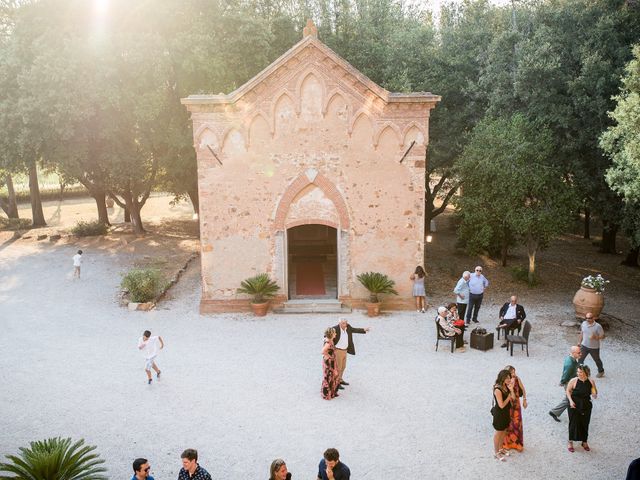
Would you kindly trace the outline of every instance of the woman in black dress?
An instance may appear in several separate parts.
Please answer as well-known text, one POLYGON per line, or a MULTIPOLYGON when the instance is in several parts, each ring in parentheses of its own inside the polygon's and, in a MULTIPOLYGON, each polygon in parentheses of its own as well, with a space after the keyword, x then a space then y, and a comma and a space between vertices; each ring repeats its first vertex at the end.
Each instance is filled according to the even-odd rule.
POLYGON ((569 420, 569 437, 568 448, 569 452, 575 452, 573 441, 580 441, 585 451, 590 451, 590 447, 587 443, 592 406, 591 397, 597 399, 597 388, 594 380, 590 379, 590 370, 588 366, 584 365, 579 365, 577 369, 577 376, 568 383, 566 393, 570 407, 568 410, 569 420))
POLYGON ((499 373, 493 388, 494 405, 491 410, 493 418, 493 426, 495 430, 494 439, 494 458, 500 461, 504 461, 509 454, 502 447, 506 433, 507 428, 510 422, 510 410, 511 402, 515 399, 514 386, 512 380, 510 370, 502 370, 499 373))

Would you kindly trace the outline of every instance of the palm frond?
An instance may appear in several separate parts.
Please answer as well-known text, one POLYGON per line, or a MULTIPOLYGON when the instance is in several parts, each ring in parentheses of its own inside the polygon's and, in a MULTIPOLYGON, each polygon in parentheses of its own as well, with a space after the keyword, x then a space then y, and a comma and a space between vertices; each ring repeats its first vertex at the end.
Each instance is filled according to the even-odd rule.
POLYGON ((265 299, 273 298, 279 290, 279 287, 276 282, 270 279, 267 273, 263 273, 246 279, 241 282, 241 287, 237 289, 238 293, 248 294, 253 296, 252 303, 263 303, 265 299))
POLYGON ((102 465, 105 461, 99 458, 99 454, 94 452, 97 447, 85 445, 84 438, 72 444, 71 438, 62 438, 58 437, 43 440, 30 442, 30 447, 19 447, 19 455, 6 455, 8 462, 0 464, 0 472, 5 472, 10 475, 0 474, 0 480, 106 480, 107 476, 101 475, 107 471, 102 465))
POLYGON ((395 282, 386 275, 378 272, 367 272, 357 275, 357 278, 360 282, 370 293, 370 301, 374 304, 379 302, 378 294, 391 294, 398 295, 398 292, 394 288, 395 282))

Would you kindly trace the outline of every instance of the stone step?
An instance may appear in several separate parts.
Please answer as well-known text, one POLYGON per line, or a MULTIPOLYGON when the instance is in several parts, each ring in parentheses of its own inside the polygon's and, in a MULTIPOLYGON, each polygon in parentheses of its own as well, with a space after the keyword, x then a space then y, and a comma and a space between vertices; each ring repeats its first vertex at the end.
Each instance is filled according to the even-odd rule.
POLYGON ((296 314, 313 313, 328 313, 332 314, 339 313, 351 313, 351 308, 335 300, 293 300, 284 303, 282 308, 273 308, 274 313, 296 314))

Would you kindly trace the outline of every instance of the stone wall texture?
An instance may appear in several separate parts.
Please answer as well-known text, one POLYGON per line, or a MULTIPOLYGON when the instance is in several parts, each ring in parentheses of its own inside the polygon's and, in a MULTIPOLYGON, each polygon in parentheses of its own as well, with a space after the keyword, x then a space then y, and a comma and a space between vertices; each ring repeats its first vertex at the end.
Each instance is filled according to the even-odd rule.
MULTIPOLYGON (((192 96, 182 100, 192 114, 195 147, 198 161, 202 255, 202 312, 238 310, 248 308, 247 298, 235 292, 242 279, 267 271, 283 288, 286 284, 285 230, 294 226, 318 222, 336 228, 340 231, 338 287, 339 296, 345 303, 359 306, 367 295, 356 279, 358 273, 375 270, 385 273, 396 281, 400 297, 385 299, 385 304, 395 309, 413 305, 409 276, 417 265, 423 264, 425 159, 429 113, 440 98, 430 94, 398 95, 387 92, 363 76, 310 34, 252 80, 229 95, 192 96)), ((277 302, 286 300, 285 289, 277 302)))

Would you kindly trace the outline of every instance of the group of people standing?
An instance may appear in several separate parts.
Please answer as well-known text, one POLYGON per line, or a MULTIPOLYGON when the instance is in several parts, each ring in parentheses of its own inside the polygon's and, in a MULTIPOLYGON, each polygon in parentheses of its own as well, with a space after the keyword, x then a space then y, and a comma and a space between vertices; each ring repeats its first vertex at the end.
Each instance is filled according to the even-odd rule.
POLYGON ((346 368, 347 360, 347 354, 355 355, 355 349, 352 334, 366 334, 371 328, 356 328, 351 326, 345 318, 341 318, 338 325, 326 329, 324 335, 324 343, 322 349, 323 378, 322 382, 321 391, 322 398, 329 400, 339 396, 338 390, 342 390, 350 384, 344 380, 343 375, 346 368))
MULTIPOLYGON (((580 442, 583 449, 588 452, 591 450, 588 441, 593 399, 597 399, 598 392, 595 380, 591 376, 590 368, 582 363, 588 353, 584 348, 584 344, 580 342, 580 346, 572 346, 569 354, 564 361, 560 384, 565 390, 563 398, 559 404, 549 411, 549 415, 557 422, 561 421, 559 417, 567 409, 569 418, 567 451, 575 452, 574 442, 580 442)), ((521 408, 527 408, 526 392, 523 382, 516 374, 514 367, 508 366, 499 372, 493 388, 493 405, 491 411, 495 431, 494 438, 494 457, 500 461, 505 461, 512 449, 522 451, 524 444, 521 408), (522 406, 519 402, 522 397, 522 406)), ((585 332, 590 332, 591 341, 599 341, 605 337, 601 327, 593 318, 592 314, 587 314, 587 318, 581 326, 580 341, 585 342, 585 332), (594 328, 594 323, 601 328, 594 328)), ((599 354, 599 344, 594 358, 600 371, 598 376, 605 376, 599 354)))
POLYGON ((505 461, 510 454, 510 450, 522 451, 524 447, 522 408, 528 408, 526 390, 522 381, 516 374, 515 367, 508 365, 499 372, 493 388, 493 404, 491 411, 493 419, 494 435, 494 457, 500 461, 505 461))
MULTIPOLYGON (((483 274, 483 270, 482 266, 476 266, 473 275, 468 271, 464 271, 461 278, 458 281, 453 291, 456 296, 456 309, 460 319, 465 320, 465 314, 466 318, 465 324, 468 326, 471 322, 478 323, 478 315, 482 303, 484 292, 489 287, 489 282, 483 274)), ((417 266, 413 274, 409 277, 413 284, 412 294, 415 300, 416 308, 418 312, 425 313, 425 299, 426 295, 425 286, 425 279, 426 275, 422 266, 417 266)))
POLYGON ((457 310, 461 319, 464 319, 467 326, 472 322, 479 323, 478 317, 479 311, 482 304, 484 293, 489 286, 489 282, 483 274, 483 267, 479 265, 474 268, 474 274, 468 271, 464 271, 461 278, 458 281, 453 291, 456 297, 457 310))
POLYGON ((550 410, 549 414, 556 422, 560 422, 560 416, 564 410, 568 410, 569 421, 567 450, 572 453, 576 451, 573 442, 580 442, 585 451, 591 451, 588 442, 589 430, 592 408, 591 399, 596 399, 598 395, 596 383, 591 377, 590 367, 579 362, 584 360, 581 356, 581 346, 572 346, 569 354, 565 359, 560 384, 565 390, 563 398, 557 406, 550 410))

